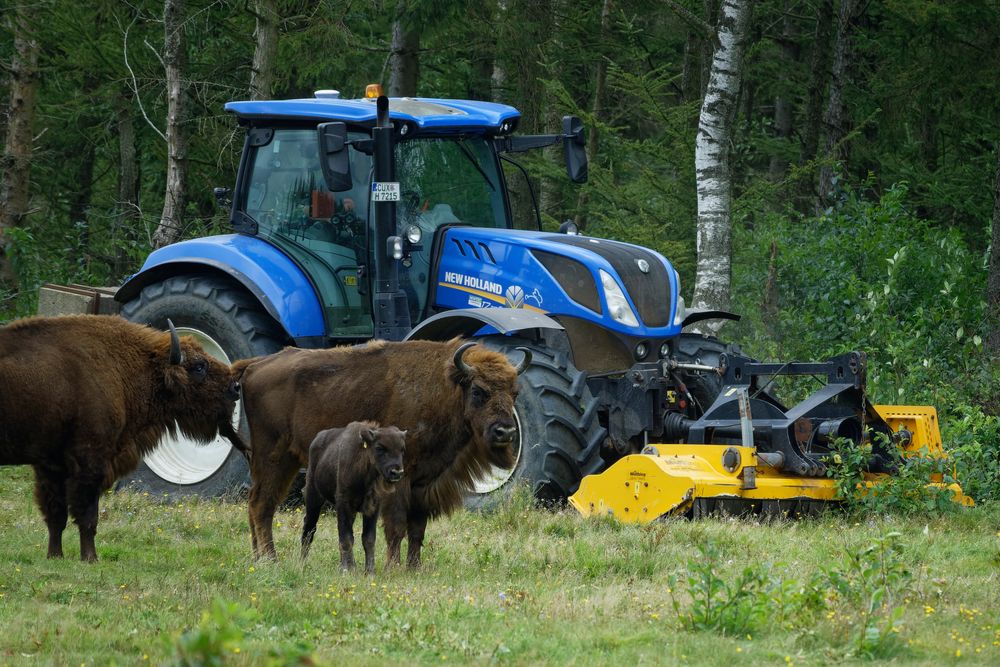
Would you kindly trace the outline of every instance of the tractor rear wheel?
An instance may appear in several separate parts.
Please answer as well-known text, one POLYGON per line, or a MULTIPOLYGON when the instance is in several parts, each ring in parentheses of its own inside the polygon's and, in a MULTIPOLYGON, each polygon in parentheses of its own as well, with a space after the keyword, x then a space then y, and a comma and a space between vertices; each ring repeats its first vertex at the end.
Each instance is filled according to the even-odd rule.
MULTIPOLYGON (((122 315, 129 320, 166 330, 168 318, 173 322, 179 334, 193 336, 210 355, 227 363, 243 358, 269 354, 281 349, 284 336, 278 324, 266 314, 260 304, 238 284, 224 277, 191 275, 179 275, 145 287, 137 297, 123 306, 122 315)), ((129 486, 158 496, 179 497, 194 495, 209 497, 220 496, 247 484, 249 473, 246 459, 220 436, 208 444, 196 442, 179 433, 175 436, 165 435, 156 449, 146 456, 135 472, 121 480, 118 487, 129 486)), ((239 403, 234 418, 244 439, 249 442, 246 420, 239 403)))
POLYGON ((605 466, 599 452, 607 434, 597 417, 598 401, 590 392, 584 372, 577 370, 566 353, 525 341, 503 337, 488 337, 479 341, 488 346, 507 353, 516 364, 522 354, 513 348, 526 347, 532 351, 532 361, 520 378, 520 391, 515 404, 515 416, 519 432, 515 466, 508 470, 496 469, 478 484, 475 493, 467 499, 467 508, 482 508, 491 506, 509 495, 518 484, 526 484, 536 499, 550 503, 559 503, 576 491, 583 476, 600 471, 605 466))

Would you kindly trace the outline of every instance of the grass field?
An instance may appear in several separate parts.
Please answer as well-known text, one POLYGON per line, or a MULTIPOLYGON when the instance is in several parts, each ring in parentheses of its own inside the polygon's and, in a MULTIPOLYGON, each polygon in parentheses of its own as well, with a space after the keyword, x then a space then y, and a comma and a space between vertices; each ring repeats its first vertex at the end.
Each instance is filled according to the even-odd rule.
POLYGON ((226 664, 291 664, 308 654, 320 664, 434 663, 581 664, 758 664, 807 665, 865 661, 858 638, 870 608, 884 634, 872 656, 902 664, 1000 664, 1000 510, 985 507, 944 516, 858 520, 833 512, 817 519, 771 523, 717 519, 695 522, 675 520, 639 528, 533 509, 521 498, 489 515, 464 513, 430 524, 422 570, 382 572, 384 546, 380 537, 377 575, 339 572, 334 516, 323 516, 309 561, 303 566, 296 554, 302 515, 294 509, 279 514, 276 535, 280 562, 252 562, 244 504, 210 501, 164 504, 138 494, 107 495, 102 501, 97 564, 80 564, 75 526, 65 532, 66 560, 45 559, 46 531, 33 502, 30 468, 0 468, 0 665, 160 664, 176 660, 180 652, 218 651, 226 664), (749 598, 756 614, 745 632, 693 629, 692 616, 725 599, 689 587, 687 574, 712 572, 726 582, 733 582, 749 564, 764 590, 749 598), (888 597, 854 599, 831 588, 824 572, 839 568, 850 577, 843 559, 891 532, 898 532, 909 577, 897 584, 884 560, 864 576, 885 584, 888 597), (889 629, 888 612, 894 606, 900 615, 889 629), (698 567, 713 550, 712 568, 698 567), (799 605, 811 590, 820 599, 799 605))

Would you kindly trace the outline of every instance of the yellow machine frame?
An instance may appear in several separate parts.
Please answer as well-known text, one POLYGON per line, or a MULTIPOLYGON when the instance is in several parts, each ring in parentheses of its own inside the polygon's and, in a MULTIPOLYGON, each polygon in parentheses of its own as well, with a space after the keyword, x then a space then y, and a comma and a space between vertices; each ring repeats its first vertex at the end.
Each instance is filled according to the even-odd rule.
MULTIPOLYGON (((585 516, 611 515, 624 522, 646 523, 667 515, 683 514, 692 509, 696 500, 702 498, 733 499, 744 506, 787 501, 784 506, 795 505, 794 501, 827 503, 837 501, 834 479, 795 476, 777 471, 758 459, 756 448, 732 445, 680 444, 654 444, 646 447, 642 453, 623 457, 602 473, 585 477, 576 493, 569 498, 570 504, 585 516)), ((910 456, 925 455, 937 458, 944 457, 936 409, 929 406, 883 406, 873 406, 893 430, 907 429, 913 435, 903 453, 910 456)), ((938 474, 930 483, 936 486, 946 486, 953 491, 955 502, 965 505, 973 504, 957 484, 945 485, 938 474)), ((867 475, 866 485, 873 487, 884 474, 867 475)))

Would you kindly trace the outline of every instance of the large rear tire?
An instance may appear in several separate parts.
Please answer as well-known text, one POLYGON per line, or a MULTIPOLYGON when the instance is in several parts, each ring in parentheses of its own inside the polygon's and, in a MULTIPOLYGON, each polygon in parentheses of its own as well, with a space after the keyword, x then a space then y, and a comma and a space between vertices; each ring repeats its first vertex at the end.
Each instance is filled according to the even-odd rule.
POLYGON ((536 499, 549 503, 560 503, 577 490, 583 476, 599 472, 604 466, 599 450, 607 435, 597 416, 598 400, 590 392, 584 373, 575 368, 566 353, 517 339, 502 337, 487 337, 480 342, 506 353, 515 361, 522 355, 514 347, 528 347, 532 353, 532 361, 520 378, 520 391, 514 408, 519 432, 515 466, 509 470, 494 469, 494 474, 477 485, 477 491, 467 499, 466 506, 474 509, 490 507, 509 495, 519 485, 527 485, 536 499))
MULTIPOLYGON (((240 285, 222 276, 179 275, 145 287, 137 297, 123 306, 122 315, 129 320, 166 330, 168 317, 181 335, 191 335, 204 347, 207 353, 227 363, 240 359, 269 354, 281 349, 284 335, 277 323, 266 314, 258 302, 240 285)), ((178 497, 191 496, 218 497, 248 485, 249 473, 246 459, 221 436, 208 445, 195 442, 178 433, 178 437, 165 436, 155 450, 145 457, 134 472, 121 480, 118 487, 128 486, 157 496, 178 497)), ((246 419, 239 404, 233 421, 238 420, 241 434, 249 444, 246 419)))

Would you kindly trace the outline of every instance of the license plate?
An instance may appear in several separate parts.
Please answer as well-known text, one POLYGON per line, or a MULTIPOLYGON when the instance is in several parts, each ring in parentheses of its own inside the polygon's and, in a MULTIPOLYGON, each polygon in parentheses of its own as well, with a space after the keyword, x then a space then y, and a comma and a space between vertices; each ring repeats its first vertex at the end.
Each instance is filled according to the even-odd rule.
POLYGON ((400 201, 400 184, 397 182, 372 182, 372 202, 393 202, 400 201))

